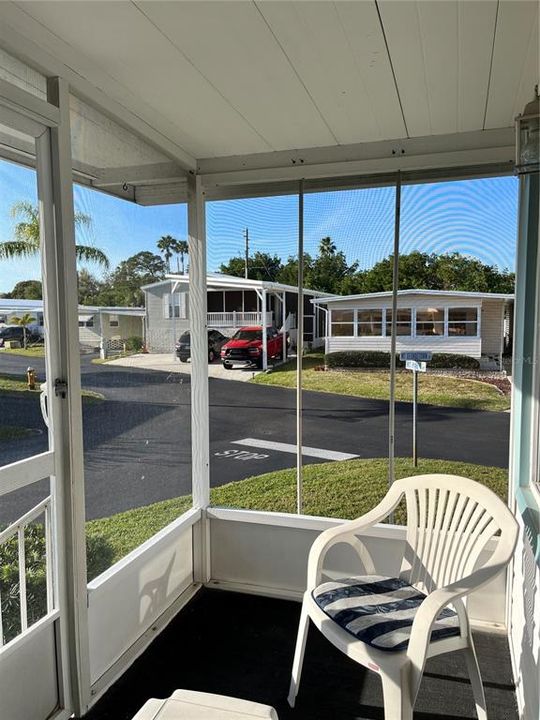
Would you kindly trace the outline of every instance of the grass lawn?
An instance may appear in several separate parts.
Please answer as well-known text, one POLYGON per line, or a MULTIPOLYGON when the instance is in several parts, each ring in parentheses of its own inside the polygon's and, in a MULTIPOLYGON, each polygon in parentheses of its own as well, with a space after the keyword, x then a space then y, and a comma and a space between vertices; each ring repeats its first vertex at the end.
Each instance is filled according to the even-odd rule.
MULTIPOLYGON (((474 380, 419 373, 418 398, 420 403, 483 410, 502 411, 510 408, 510 398, 506 397, 494 386, 474 380)), ((384 370, 360 372, 350 371, 319 371, 314 368, 324 364, 324 355, 309 355, 304 358, 303 388, 307 390, 319 391, 359 397, 389 400, 389 372, 384 370)), ((296 361, 277 367, 271 372, 258 374, 251 382, 261 384, 296 388, 296 361)), ((412 402, 412 372, 398 371, 396 378, 396 400, 401 401, 412 402)))
MULTIPOLYGON (((305 514, 350 519, 362 515, 378 503, 387 492, 387 459, 359 459, 347 461, 305 465, 303 492, 305 514)), ((95 577, 191 507, 191 497, 183 496, 87 523, 89 580, 95 577)), ((210 490, 212 505, 256 510, 294 513, 296 501, 296 469, 288 469, 255 476, 210 490)), ((507 470, 465 463, 437 460, 420 460, 417 468, 413 467, 410 459, 396 459, 396 477, 438 472, 465 476, 480 482, 490 488, 506 502, 507 493, 507 470)), ((401 507, 396 510, 396 522, 405 523, 405 510, 401 507)))
MULTIPOLYGON (((3 393, 20 392, 26 392, 32 394, 39 394, 41 380, 37 380, 35 390, 29 390, 27 384, 26 379, 21 379, 21 376, 5 375, 0 375, 0 397, 3 393)), ((82 390, 81 394, 84 400, 92 402, 95 401, 100 401, 104 399, 103 395, 97 392, 86 390, 82 390)))
POLYGON ((7 355, 17 355, 29 357, 45 357, 45 350, 44 345, 39 345, 34 347, 22 348, 4 349, 0 350, 0 357, 3 352, 7 355))
POLYGON ((0 441, 10 441, 15 440, 26 437, 35 433, 32 429, 16 426, 0 426, 0 441))

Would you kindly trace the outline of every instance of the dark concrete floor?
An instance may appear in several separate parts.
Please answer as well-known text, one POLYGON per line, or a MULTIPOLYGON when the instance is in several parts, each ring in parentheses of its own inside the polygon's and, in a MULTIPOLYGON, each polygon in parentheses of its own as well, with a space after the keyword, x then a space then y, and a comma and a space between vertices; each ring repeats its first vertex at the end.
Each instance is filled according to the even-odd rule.
MULTIPOLYGON (((350 660, 332 646, 312 627, 309 635, 302 682, 296 708, 291 711, 286 700, 300 608, 299 603, 213 590, 202 590, 88 714, 85 720, 130 720, 149 697, 167 698, 177 687, 233 696, 275 706, 281 720, 384 720, 380 678, 350 660)), ((414 720, 460 720, 477 718, 464 662, 458 652, 428 661, 415 709, 414 720)), ((489 720, 518 720, 506 637, 498 634, 476 633, 475 640, 486 694, 489 720)))

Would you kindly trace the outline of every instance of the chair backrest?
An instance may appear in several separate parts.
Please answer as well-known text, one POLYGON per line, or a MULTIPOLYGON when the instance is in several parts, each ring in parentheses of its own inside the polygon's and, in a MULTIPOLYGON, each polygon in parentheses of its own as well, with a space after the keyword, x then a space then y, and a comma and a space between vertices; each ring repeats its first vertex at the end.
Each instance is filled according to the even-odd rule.
POLYGON ((477 482, 458 476, 442 474, 416 476, 395 481, 394 485, 405 495, 407 511, 407 525, 406 548, 400 574, 402 578, 427 593, 456 581, 470 574, 475 568, 480 555, 492 537, 497 536, 500 549, 509 562, 514 548, 517 534, 517 524, 508 507, 489 489, 477 482))

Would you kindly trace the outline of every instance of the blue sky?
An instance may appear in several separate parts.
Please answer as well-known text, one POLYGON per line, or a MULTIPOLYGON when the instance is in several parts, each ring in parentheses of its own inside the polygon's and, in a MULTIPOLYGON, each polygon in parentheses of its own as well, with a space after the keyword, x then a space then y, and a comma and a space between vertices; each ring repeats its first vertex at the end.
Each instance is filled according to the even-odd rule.
MULTIPOLYGON (((517 180, 513 177, 406 186, 402 193, 401 251, 447 252, 458 251, 499 267, 514 269, 515 257, 517 198, 517 180)), ((339 249, 344 251, 349 262, 358 261, 361 268, 371 267, 374 263, 390 254, 393 243, 394 188, 377 188, 305 195, 305 250, 315 255, 318 243, 323 236, 330 235, 339 249)), ((76 185, 75 190, 75 207, 93 218, 92 228, 80 230, 78 243, 96 245, 106 252, 113 267, 123 259, 143 250, 157 252, 156 242, 163 235, 170 234, 180 239, 186 238, 187 214, 185 204, 144 208, 76 185)), ((298 228, 298 204, 295 196, 207 203, 208 267, 215 271, 221 262, 244 252, 243 231, 249 226, 251 252, 258 250, 275 253, 284 259, 295 254, 298 228)), ((15 221, 10 216, 10 209, 15 202, 22 200, 36 201, 35 173, 30 170, 0 160, 0 242, 11 238, 15 221)), ((17 281, 40 278, 38 258, 26 260, 0 261, 0 292, 10 291, 17 281)), ((89 265, 89 270, 100 276, 102 271, 89 265)))

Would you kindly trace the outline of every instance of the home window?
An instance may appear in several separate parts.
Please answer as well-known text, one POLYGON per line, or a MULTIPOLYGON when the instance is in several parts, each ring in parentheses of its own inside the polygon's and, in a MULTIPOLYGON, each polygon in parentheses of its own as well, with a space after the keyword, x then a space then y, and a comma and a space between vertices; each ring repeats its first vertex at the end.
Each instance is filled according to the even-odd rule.
POLYGON ((444 336, 444 308, 423 308, 417 310, 416 317, 416 336, 444 336))
POLYGON ((382 320, 382 309, 370 309, 366 310, 358 310, 357 327, 358 336, 362 337, 367 336, 382 336, 382 329, 383 325, 382 320))
POLYGON ((345 310, 332 310, 331 315, 331 335, 335 337, 354 336, 354 310, 343 309, 345 310))
POLYGON ((119 325, 119 316, 117 315, 110 315, 109 324, 110 327, 118 327, 119 325))
POLYGON ((476 337, 478 334, 478 309, 475 307, 466 307, 462 308, 449 308, 448 313, 448 335, 453 337, 460 336, 476 337))
MULTIPOLYGON (((405 309, 398 309, 396 317, 396 336, 411 336, 411 320, 412 312, 410 308, 405 309)), ((392 308, 386 310, 386 335, 391 338, 392 330, 392 308)))

